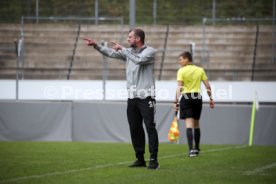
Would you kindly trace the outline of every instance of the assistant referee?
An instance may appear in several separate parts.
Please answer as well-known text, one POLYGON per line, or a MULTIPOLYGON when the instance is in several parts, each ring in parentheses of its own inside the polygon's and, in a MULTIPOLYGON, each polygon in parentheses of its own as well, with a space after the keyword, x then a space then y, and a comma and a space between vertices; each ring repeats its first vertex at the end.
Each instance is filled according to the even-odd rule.
POLYGON ((203 68, 194 65, 192 56, 190 52, 183 52, 179 57, 179 63, 181 66, 177 73, 177 81, 178 85, 175 103, 175 110, 178 110, 178 107, 180 107, 180 119, 184 119, 186 124, 186 132, 189 149, 188 157, 198 156, 200 149, 200 139, 201 133, 199 123, 202 107, 201 85, 201 81, 203 82, 206 88, 208 95, 210 99, 210 108, 214 108, 214 102, 212 96, 211 88, 207 77, 205 72, 203 68))

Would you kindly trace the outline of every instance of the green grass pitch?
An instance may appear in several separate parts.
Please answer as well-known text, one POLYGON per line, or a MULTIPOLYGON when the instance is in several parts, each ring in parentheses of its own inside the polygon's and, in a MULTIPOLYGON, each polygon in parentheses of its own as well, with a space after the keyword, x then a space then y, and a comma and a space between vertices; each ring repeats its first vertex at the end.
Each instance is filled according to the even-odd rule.
MULTIPOLYGON (((150 170, 143 168, 128 168, 128 165, 135 160, 132 144, 106 143, 61 142, 0 142, 0 183, 11 183, 30 184, 35 183, 44 184, 48 183, 63 184, 67 184, 76 183, 80 184, 95 183, 107 184, 114 183, 123 184, 148 183, 161 184, 165 183, 176 184, 195 184, 200 183, 204 184, 239 183, 261 184, 276 183, 276 146, 254 146, 250 147, 246 146, 228 145, 201 145, 202 152, 198 158, 187 158, 187 145, 169 144, 160 144, 159 151, 159 157, 160 169, 156 170, 150 170)), ((146 158, 150 157, 147 149, 146 158)))

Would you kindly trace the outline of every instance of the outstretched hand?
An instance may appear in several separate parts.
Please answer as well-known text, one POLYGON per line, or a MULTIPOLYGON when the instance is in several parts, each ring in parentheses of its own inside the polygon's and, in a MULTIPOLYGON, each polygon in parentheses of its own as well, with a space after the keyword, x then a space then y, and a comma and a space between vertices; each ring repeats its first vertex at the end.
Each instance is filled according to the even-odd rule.
POLYGON ((84 38, 84 40, 85 40, 87 45, 89 46, 93 46, 93 47, 97 46, 97 43, 93 40, 89 38, 84 38))
POLYGON ((112 48, 117 51, 120 50, 124 49, 123 48, 123 46, 115 42, 110 42, 114 45, 113 46, 112 48))

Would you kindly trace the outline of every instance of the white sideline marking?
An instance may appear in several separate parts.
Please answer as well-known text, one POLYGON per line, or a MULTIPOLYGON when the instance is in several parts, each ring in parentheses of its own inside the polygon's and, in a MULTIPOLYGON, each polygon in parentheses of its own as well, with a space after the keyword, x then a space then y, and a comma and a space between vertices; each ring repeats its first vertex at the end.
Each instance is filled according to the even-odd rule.
POLYGON ((119 163, 111 164, 105 164, 92 167, 83 168, 79 169, 75 169, 64 171, 60 171, 49 173, 40 174, 36 175, 26 176, 14 178, 9 179, 0 181, 0 183, 16 182, 18 181, 31 179, 36 178, 41 178, 49 176, 54 176, 67 174, 80 172, 85 171, 104 168, 115 166, 128 164, 131 162, 117 162, 119 163))
MULTIPOLYGON (((126 162, 120 162, 112 164, 107 164, 99 165, 92 167, 83 168, 79 169, 75 169, 64 171, 60 171, 48 173, 41 174, 35 175, 26 176, 8 179, 4 180, 0 180, 0 183, 16 182, 19 181, 31 179, 36 178, 41 178, 49 176, 53 176, 69 174, 74 173, 91 170, 99 169, 104 168, 111 167, 128 164, 133 163, 129 161, 124 161, 126 162)), ((248 147, 247 145, 244 145, 240 146, 228 147, 217 149, 213 149, 205 151, 202 151, 202 153, 217 152, 233 149, 238 149, 248 147)), ((159 157, 158 159, 167 159, 176 157, 181 156, 183 156, 183 154, 174 154, 176 155, 171 155, 159 157)), ((275 164, 276 166, 276 163, 274 163, 275 164)))
MULTIPOLYGON (((244 148, 249 146, 246 145, 242 145, 240 146, 228 147, 216 149, 213 149, 205 151, 201 151, 201 153, 217 152, 224 151, 232 149, 239 149, 244 148)), ((183 156, 183 154, 174 154, 176 155, 171 155, 159 157, 159 159, 165 159, 172 158, 180 156, 183 156)))
POLYGON ((266 165, 262 167, 257 168, 251 171, 247 171, 246 174, 247 175, 255 175, 260 173, 266 170, 271 168, 276 167, 276 162, 273 163, 268 165, 266 165))

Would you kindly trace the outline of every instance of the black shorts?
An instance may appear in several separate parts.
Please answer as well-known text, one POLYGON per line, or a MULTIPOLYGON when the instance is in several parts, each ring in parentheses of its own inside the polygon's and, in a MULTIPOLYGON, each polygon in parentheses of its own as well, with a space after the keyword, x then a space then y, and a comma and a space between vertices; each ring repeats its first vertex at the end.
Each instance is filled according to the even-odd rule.
POLYGON ((181 99, 180 102, 180 119, 193 118, 197 120, 201 119, 200 118, 201 113, 202 109, 202 98, 200 94, 198 93, 187 93, 183 94, 181 99))

